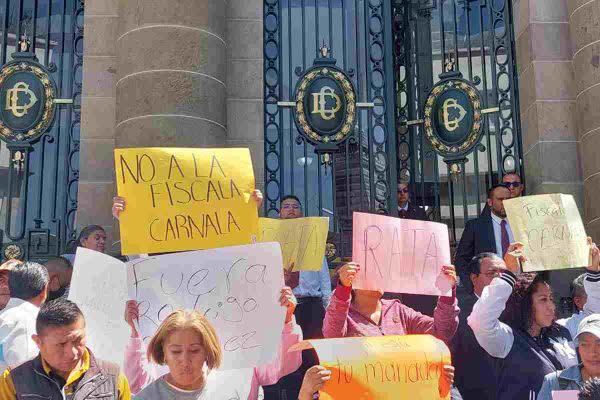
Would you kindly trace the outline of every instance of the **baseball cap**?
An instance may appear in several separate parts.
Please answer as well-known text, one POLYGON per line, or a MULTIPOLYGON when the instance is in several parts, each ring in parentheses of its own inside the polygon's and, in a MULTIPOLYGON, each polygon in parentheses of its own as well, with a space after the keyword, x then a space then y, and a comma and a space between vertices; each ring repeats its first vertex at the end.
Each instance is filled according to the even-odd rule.
POLYGON ((600 339, 600 314, 593 314, 583 319, 579 325, 577 335, 578 338, 582 333, 589 333, 595 336, 600 339))

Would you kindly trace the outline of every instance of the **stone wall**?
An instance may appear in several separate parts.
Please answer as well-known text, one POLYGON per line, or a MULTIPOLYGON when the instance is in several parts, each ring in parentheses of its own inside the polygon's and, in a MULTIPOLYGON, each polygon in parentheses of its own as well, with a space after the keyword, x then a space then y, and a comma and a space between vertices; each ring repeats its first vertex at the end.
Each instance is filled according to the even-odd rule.
POLYGON ((576 102, 576 116, 578 123, 578 136, 581 143, 581 151, 583 166, 585 217, 587 231, 596 241, 600 241, 600 100, 600 0, 568 0, 568 18, 572 44, 574 76, 574 94, 576 102))
POLYGON ((583 206, 581 173, 575 99, 575 82, 572 59, 572 50, 568 19, 566 0, 514 0, 517 73, 519 78, 520 107, 522 126, 522 139, 527 190, 529 194, 562 192, 574 194, 579 206, 583 206))
POLYGON ((80 175, 78 193, 78 203, 77 224, 78 228, 91 224, 98 224, 106 229, 108 237, 107 248, 118 239, 118 231, 114 230, 114 223, 111 213, 111 205, 114 194, 114 175, 113 152, 115 145, 115 133, 116 129, 115 114, 116 94, 115 90, 117 61, 115 43, 117 38, 118 14, 118 0, 86 0, 85 5, 84 46, 85 51, 83 81, 80 164, 80 175))

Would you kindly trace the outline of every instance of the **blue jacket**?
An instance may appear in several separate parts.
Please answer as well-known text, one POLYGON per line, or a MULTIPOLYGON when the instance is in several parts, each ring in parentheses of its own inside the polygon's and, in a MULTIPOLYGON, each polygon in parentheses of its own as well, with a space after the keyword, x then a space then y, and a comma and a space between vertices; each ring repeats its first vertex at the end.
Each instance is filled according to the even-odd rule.
POLYGON ((566 370, 551 373, 545 376, 541 389, 536 400, 552 400, 552 391, 575 390, 581 390, 584 382, 581 373, 582 364, 565 369, 566 370))

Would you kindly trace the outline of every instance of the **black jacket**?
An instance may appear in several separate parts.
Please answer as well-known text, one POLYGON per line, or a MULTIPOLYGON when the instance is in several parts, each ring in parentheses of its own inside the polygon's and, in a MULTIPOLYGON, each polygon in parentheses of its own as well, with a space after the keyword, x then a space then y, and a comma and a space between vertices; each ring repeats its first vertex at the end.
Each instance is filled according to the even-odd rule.
POLYGON ((461 239, 457 248, 454 264, 461 279, 467 279, 467 268, 470 261, 475 255, 485 252, 489 252, 496 253, 496 245, 492 218, 490 214, 485 214, 476 219, 467 222, 461 239))
POLYGON ((399 214, 400 218, 407 219, 417 220, 428 221, 428 219, 425 211, 422 207, 414 205, 412 202, 408 202, 408 209, 405 217, 400 215, 401 211, 399 207, 399 214))

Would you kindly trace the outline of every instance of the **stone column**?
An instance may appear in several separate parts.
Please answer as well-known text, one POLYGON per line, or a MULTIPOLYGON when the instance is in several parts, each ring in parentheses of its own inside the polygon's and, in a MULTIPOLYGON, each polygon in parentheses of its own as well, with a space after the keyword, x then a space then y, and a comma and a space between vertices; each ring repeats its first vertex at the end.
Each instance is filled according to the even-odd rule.
MULTIPOLYGON (((556 193, 573 194, 580 208, 583 209, 581 172, 575 100, 576 94, 572 58, 572 51, 568 21, 567 0, 519 0, 513 2, 514 10, 517 63, 517 70, 519 78, 520 107, 522 131, 522 138, 527 194, 556 193)), ((580 271, 568 271, 553 272, 551 277, 554 290, 558 293, 557 297, 568 295, 568 284, 580 271)))
POLYGON ((573 194, 581 208, 582 203, 582 195, 581 169, 578 153, 578 142, 575 106, 575 84, 572 61, 572 52, 568 22, 567 0, 519 0, 514 3, 515 29, 522 129, 522 138, 527 190, 529 194, 562 192, 573 194))
POLYGON ((226 141, 226 12, 227 2, 222 0, 143 0, 139 1, 119 0, 119 22, 117 39, 118 77, 116 85, 116 147, 164 146, 173 147, 222 147, 226 141))
POLYGON ((227 40, 228 44, 227 67, 227 120, 228 132, 227 143, 228 147, 250 147, 257 187, 264 191, 264 170, 263 83, 263 0, 229 0, 227 14, 227 40))
POLYGON ((575 75, 575 96, 583 165, 585 217, 587 231, 596 241, 600 240, 600 0, 568 0, 568 11, 573 53, 573 63, 575 75))
POLYGON ((111 212, 112 198, 114 194, 114 171, 113 152, 115 144, 115 95, 116 57, 115 42, 117 37, 118 13, 117 0, 85 0, 83 84, 79 166, 80 174, 78 190, 78 207, 76 223, 78 229, 91 224, 102 225, 108 234, 107 250, 112 251, 112 243, 118 239, 118 235, 114 228, 111 212))

